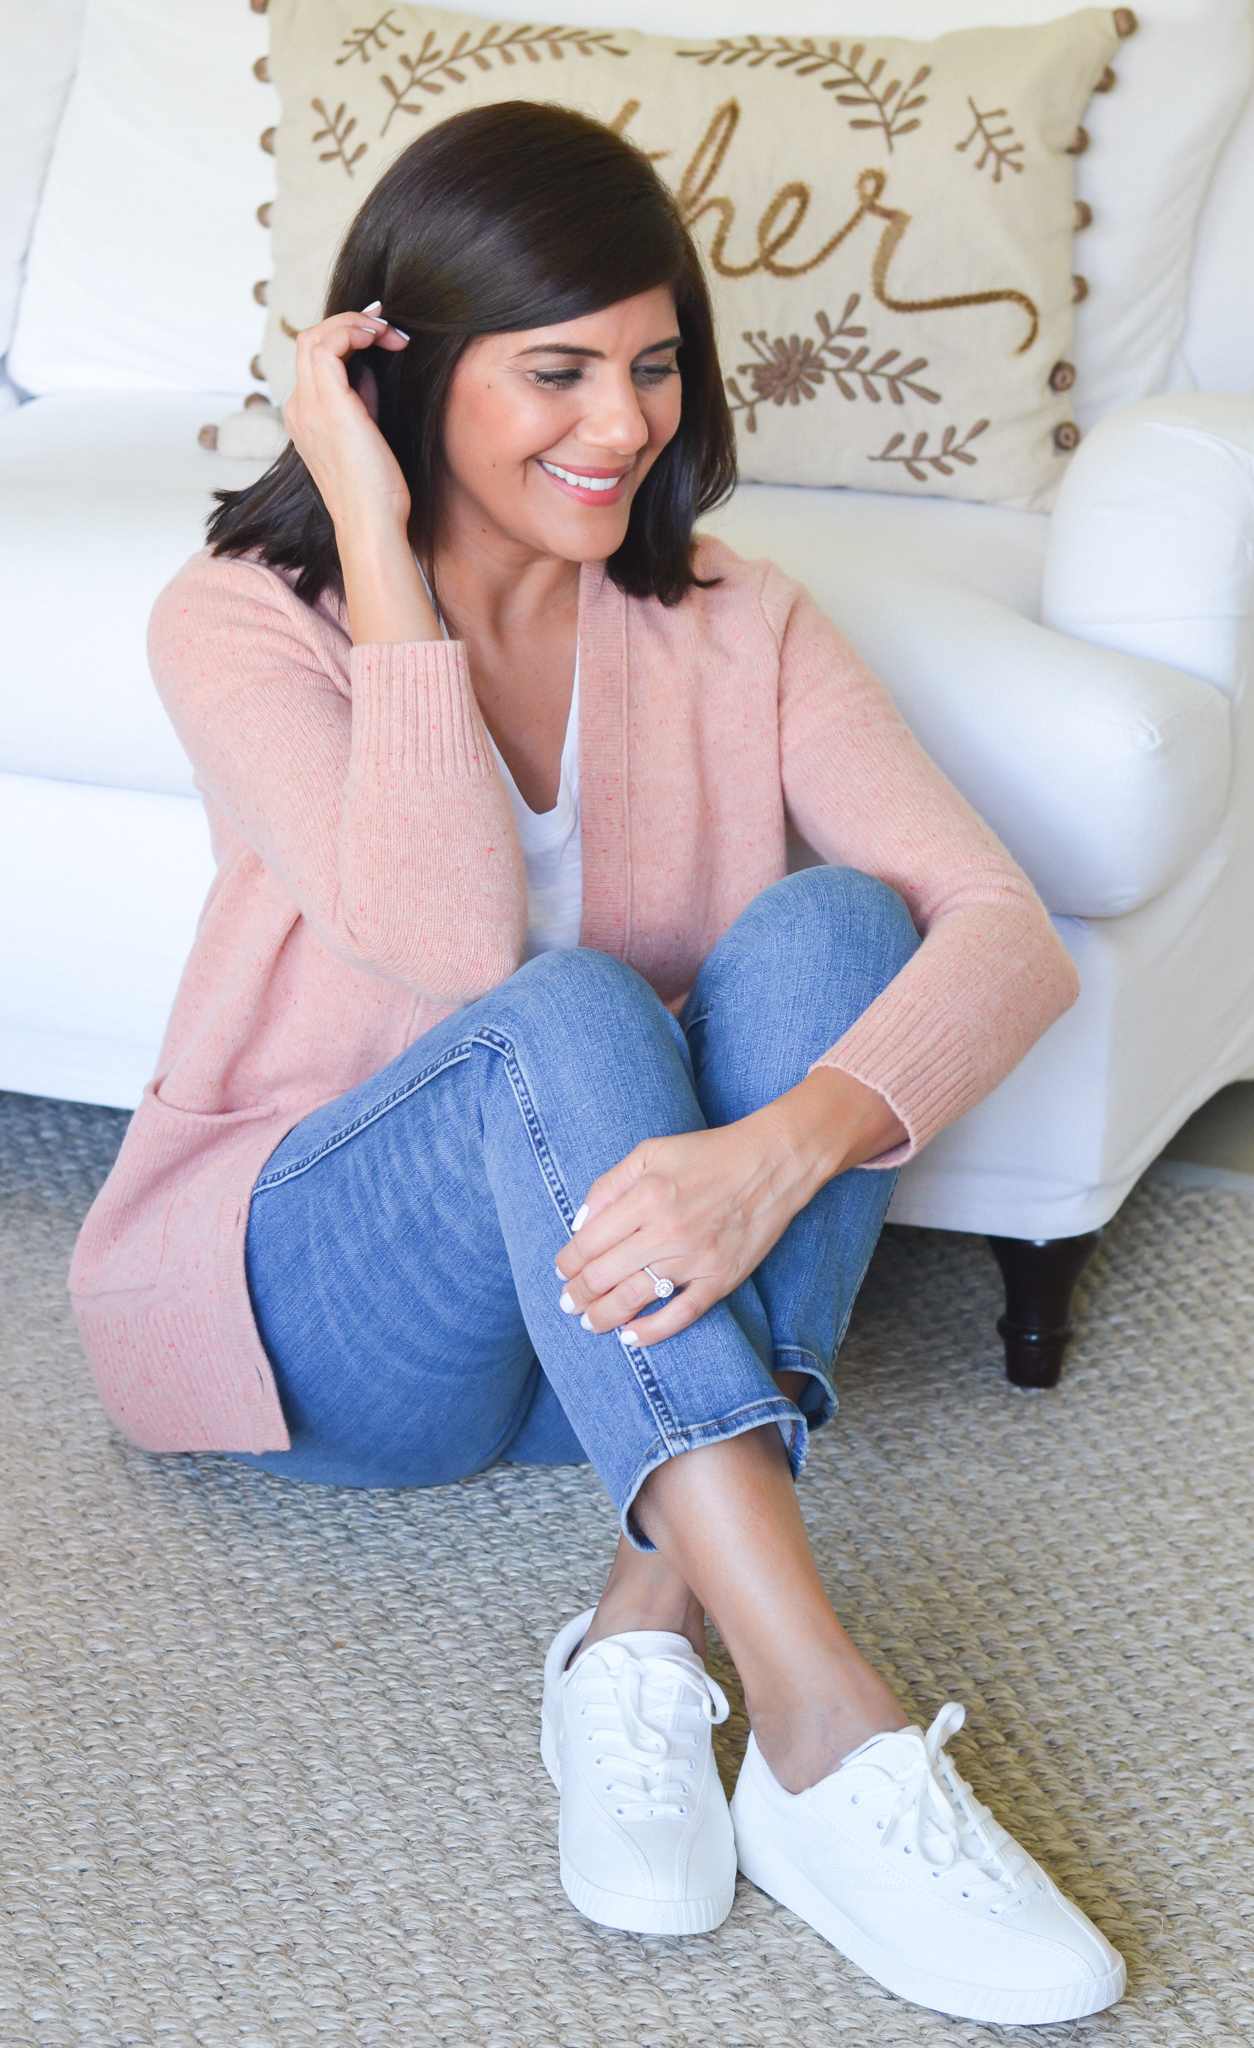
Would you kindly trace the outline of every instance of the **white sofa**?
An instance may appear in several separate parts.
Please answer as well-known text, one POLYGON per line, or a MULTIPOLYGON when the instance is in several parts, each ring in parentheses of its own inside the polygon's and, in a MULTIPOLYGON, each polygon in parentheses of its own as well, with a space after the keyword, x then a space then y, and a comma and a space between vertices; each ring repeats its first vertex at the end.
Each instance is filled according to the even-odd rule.
MULTIPOLYGON (((1254 101, 1239 118, 1210 181, 1173 356, 1144 371, 1142 397, 1092 420, 1050 517, 935 499, 745 486, 713 523, 743 552, 768 554, 805 581, 881 674, 922 741, 998 831, 1038 885, 1082 973, 1082 999, 990 1099, 946 1133, 900 1176, 894 1220, 991 1234, 1012 1282, 1008 1346, 1013 1377, 1048 1384, 1060 1364, 1071 1279, 1098 1229, 1179 1125, 1221 1085, 1254 1075, 1254 706, 1249 701, 1254 591, 1254 101)), ((266 46, 258 0, 31 0, 0 0, 9 52, 0 231, 0 348, 13 332, 0 416, 0 1088, 132 1106, 148 1077, 212 864, 190 769, 148 681, 143 634, 154 594, 200 541, 210 488, 248 481, 261 468, 199 448, 198 428, 240 408, 263 317, 251 285, 267 274, 265 235, 252 216, 270 195, 272 163, 256 141, 278 110, 249 67, 266 46), (179 149, 127 131, 137 91, 174 98, 179 149)), ((574 17, 661 26, 809 29, 852 10, 820 1, 595 0, 574 17)), ((965 19, 1017 19, 1064 10, 1028 0, 968 0, 965 19)), ((1227 30, 1228 108, 1249 85, 1249 45, 1227 30)), ((855 11, 866 25, 895 27, 921 0, 868 0, 855 11)), ((1224 0, 1148 0, 1185 12, 1224 0)))

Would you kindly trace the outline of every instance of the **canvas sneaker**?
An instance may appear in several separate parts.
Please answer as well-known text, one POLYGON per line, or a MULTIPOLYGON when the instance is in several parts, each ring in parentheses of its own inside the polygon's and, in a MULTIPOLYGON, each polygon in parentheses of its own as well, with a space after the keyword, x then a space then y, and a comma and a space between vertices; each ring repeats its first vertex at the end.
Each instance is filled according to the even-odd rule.
POLYGON ((925 1734, 917 1726, 871 1739, 819 1784, 794 1796, 779 1786, 751 1738, 732 1804, 740 1868, 755 1884, 803 1918, 854 1963, 899 1996, 948 2014, 988 2023, 1041 2024, 1071 2020, 1102 2010, 1122 1996, 1126 1973, 1122 1958, 974 1796, 945 1753, 944 1743, 963 1723, 964 1709, 950 1702, 925 1734))
POLYGON ((736 1855, 731 1819, 713 1756, 710 1728, 729 1714, 727 1700, 683 1636, 664 1632, 629 1632, 599 1641, 566 1665, 593 1620, 591 1609, 559 1632, 545 1661, 541 1743, 542 1758, 560 1794, 560 1870, 562 1886, 575 1908, 602 1925, 643 1933, 682 1934, 712 1930, 726 1917, 735 1895, 736 1855))

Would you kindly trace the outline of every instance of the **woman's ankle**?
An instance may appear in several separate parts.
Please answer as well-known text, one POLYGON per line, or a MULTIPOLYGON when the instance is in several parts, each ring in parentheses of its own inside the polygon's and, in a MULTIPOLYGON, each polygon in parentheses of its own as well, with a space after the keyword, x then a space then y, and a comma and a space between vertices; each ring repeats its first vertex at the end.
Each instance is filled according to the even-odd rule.
POLYGON ((907 1717, 888 1694, 884 1703, 868 1701, 820 1704, 805 1703, 787 1708, 749 1710, 757 1746, 776 1781, 786 1790, 796 1795, 834 1773, 852 1752, 877 1735, 892 1732, 907 1725, 907 1717))
POLYGON ((702 1660, 706 1653, 704 1610, 684 1580, 657 1552, 642 1552, 622 1538, 603 1592, 584 1641, 589 1644, 613 1635, 637 1632, 663 1632, 684 1635, 702 1660))
POLYGON ((651 1598, 646 1588, 642 1598, 640 1589, 617 1589, 608 1585, 580 1648, 611 1636, 639 1632, 666 1632, 684 1636, 703 1661, 706 1655, 705 1617, 702 1608, 685 1589, 682 1598, 667 1598, 661 1589, 651 1598))

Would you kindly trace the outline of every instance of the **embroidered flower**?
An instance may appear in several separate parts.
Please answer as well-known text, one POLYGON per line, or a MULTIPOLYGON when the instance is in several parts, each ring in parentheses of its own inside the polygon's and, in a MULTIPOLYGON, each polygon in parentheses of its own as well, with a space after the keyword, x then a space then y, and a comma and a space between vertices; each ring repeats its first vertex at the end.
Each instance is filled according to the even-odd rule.
POLYGON ((793 335, 787 339, 777 338, 770 345, 771 353, 764 360, 740 366, 741 373, 750 376, 756 400, 781 406, 786 402, 796 406, 802 397, 813 400, 827 373, 827 367, 819 356, 812 341, 793 335))

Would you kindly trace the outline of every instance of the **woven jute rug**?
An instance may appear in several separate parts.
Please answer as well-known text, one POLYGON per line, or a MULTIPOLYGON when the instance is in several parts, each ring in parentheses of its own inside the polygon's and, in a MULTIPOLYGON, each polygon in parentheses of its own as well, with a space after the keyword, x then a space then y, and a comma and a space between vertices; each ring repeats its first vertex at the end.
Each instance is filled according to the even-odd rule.
MULTIPOLYGON (((311 2043, 499 2048, 728 2048, 1049 2040, 1085 2044, 1230 2044, 1254 2035, 1254 1839, 1251 1789, 1254 1574, 1250 1490, 1254 1421, 1254 1204, 1235 1194, 1142 1184, 1113 1226, 1082 1290, 1080 1335, 1060 1390, 1024 1396, 1001 1377, 994 1266, 982 1240, 900 1229, 885 1233, 841 1361, 842 1414, 815 1442, 801 1498, 838 1610, 920 1720, 952 1696, 970 1712, 954 1754, 983 1797, 1127 1954, 1131 1989, 1115 2012, 1052 2031, 978 2027, 915 2010, 879 1991, 797 1920, 743 1883, 723 1929, 685 1942, 613 1934, 577 1917, 557 1884, 554 1795, 536 1754, 541 1657, 553 1630, 594 1596, 614 1543, 614 1521, 589 1471, 501 1469, 445 1490, 374 1495, 295 1486, 212 1457, 152 1459, 115 1440, 94 1403, 62 1289, 73 1233, 122 1135, 117 1113, 0 1097, 0 1512, 3 1522, 0 1652, 0 2043, 5 2048, 302 2048, 311 2043)), ((746 1734, 742 1714, 719 1733, 729 1781, 746 1734)))

